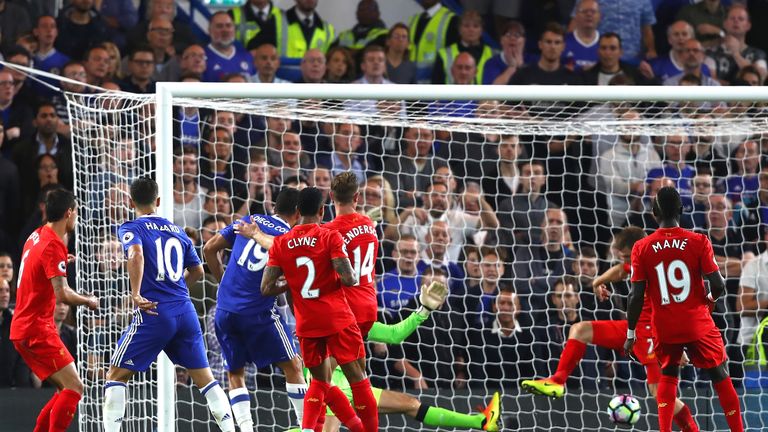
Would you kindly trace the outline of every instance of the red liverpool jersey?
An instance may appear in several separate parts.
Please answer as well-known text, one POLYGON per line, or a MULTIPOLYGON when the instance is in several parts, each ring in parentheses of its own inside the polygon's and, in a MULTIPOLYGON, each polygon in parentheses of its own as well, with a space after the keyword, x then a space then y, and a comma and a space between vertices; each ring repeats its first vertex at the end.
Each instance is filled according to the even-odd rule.
POLYGON ((359 278, 359 285, 346 289, 345 294, 350 307, 358 323, 373 322, 377 320, 377 301, 375 283, 375 267, 379 245, 377 234, 373 223, 369 217, 358 213, 337 216, 333 221, 322 226, 339 232, 345 244, 352 266, 359 278))
POLYGON ((703 280, 703 275, 718 271, 711 243, 707 237, 681 228, 661 228, 652 234, 636 243, 633 248, 631 259, 632 269, 631 282, 646 282, 647 300, 651 300, 654 332, 661 343, 685 343, 700 339, 715 326, 708 308, 709 304, 703 280))
POLYGON ((28 238, 24 246, 19 271, 19 281, 16 307, 11 325, 10 339, 15 340, 24 339, 45 329, 56 331, 53 317, 56 301, 51 279, 60 276, 66 277, 67 253, 66 246, 51 228, 44 225, 32 233, 28 238))
POLYGON ((275 238, 269 253, 268 266, 277 266, 281 268, 288 284, 292 296, 296 321, 296 332, 299 337, 313 338, 327 336, 355 323, 355 318, 350 309, 340 282, 339 277, 333 267, 331 260, 338 258, 347 258, 343 240, 338 232, 313 224, 296 225, 290 232, 275 238))

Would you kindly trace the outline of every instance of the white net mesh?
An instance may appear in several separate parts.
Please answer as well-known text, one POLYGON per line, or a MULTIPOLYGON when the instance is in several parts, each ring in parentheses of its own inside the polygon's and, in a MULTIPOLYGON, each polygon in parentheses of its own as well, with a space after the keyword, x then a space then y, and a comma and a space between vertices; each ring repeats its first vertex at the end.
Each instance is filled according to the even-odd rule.
MULTIPOLYGON (((446 270, 452 290, 448 303, 401 346, 368 345, 373 385, 414 394, 425 403, 467 413, 499 389, 504 395, 505 426, 520 430, 612 428, 604 411, 614 394, 632 393, 644 400, 640 431, 656 428, 655 403, 646 395, 644 369, 607 349, 591 347, 570 377, 566 399, 555 401, 520 393, 519 380, 553 375, 570 327, 578 321, 624 318, 625 283, 614 283, 612 300, 599 304, 592 293, 591 280, 620 259, 611 246, 614 234, 627 224, 654 229, 648 201, 662 185, 676 185, 684 195, 686 210, 683 225, 710 234, 728 282, 728 294, 715 313, 731 359, 730 370, 740 390, 748 427, 762 428, 768 422, 763 413, 764 396, 755 380, 745 380, 744 353, 758 322, 753 314, 739 312, 737 299, 742 263, 761 252, 768 197, 768 183, 759 182, 768 114, 763 105, 742 103, 514 102, 192 99, 174 99, 174 165, 156 168, 174 172, 174 204, 174 219, 200 246, 237 215, 272 212, 272 199, 285 184, 304 183, 327 189, 334 174, 352 169, 364 184, 364 209, 382 208, 380 259, 378 263, 380 321, 396 322, 409 313, 418 284, 407 263, 414 260, 418 271, 430 264, 446 270), (500 300, 499 291, 515 291, 514 314, 500 300), (418 256, 407 254, 409 235, 414 235, 418 256), (499 323, 518 326, 517 333, 498 332, 499 323), (576 279, 558 282, 568 274, 576 279)), ((154 98, 127 94, 68 95, 75 156, 76 194, 83 210, 77 234, 78 288, 109 299, 111 307, 105 314, 79 310, 80 362, 87 390, 81 406, 81 430, 99 430, 103 378, 114 343, 127 322, 130 305, 122 255, 114 234, 119 223, 131 216, 126 186, 135 176, 154 173, 154 98)), ((253 413, 258 430, 285 430, 294 423, 280 370, 268 368, 248 372, 248 386, 254 393, 253 413)), ((681 389, 702 431, 727 429, 709 381, 689 366, 683 371, 681 389)), ((211 276, 189 290, 205 331, 213 373, 226 386, 226 379, 212 324, 217 286, 211 276)), ((177 370, 177 426, 179 430, 216 430, 208 411, 182 370, 177 370)), ((155 389, 151 372, 134 378, 130 387, 125 430, 152 430, 155 389)), ((382 417, 381 428, 421 429, 420 423, 395 415, 382 417)))

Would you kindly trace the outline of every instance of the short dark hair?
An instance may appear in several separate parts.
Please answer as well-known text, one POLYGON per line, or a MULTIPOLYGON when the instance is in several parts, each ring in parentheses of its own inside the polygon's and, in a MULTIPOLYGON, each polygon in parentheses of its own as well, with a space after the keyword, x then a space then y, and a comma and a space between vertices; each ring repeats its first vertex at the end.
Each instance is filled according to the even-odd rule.
POLYGON ((149 205, 154 203, 158 196, 159 192, 157 183, 151 178, 147 176, 143 176, 134 180, 130 187, 130 194, 131 198, 136 205, 143 206, 149 205))
POLYGON ((680 83, 685 82, 692 83, 698 86, 702 85, 702 78, 691 73, 689 73, 682 76, 679 81, 680 83))
POLYGON ((324 202, 323 192, 314 187, 308 187, 300 191, 299 198, 299 202, 297 206, 301 216, 313 216, 318 214, 324 202))
POLYGON ((584 258, 597 258, 597 256, 596 252, 594 248, 590 246, 583 246, 580 250, 580 256, 584 258))
POLYGON ((58 113, 56 107, 52 102, 45 100, 37 104, 37 105, 35 109, 35 117, 40 114, 40 112, 44 107, 48 107, 53 108, 53 109, 57 116, 58 118, 58 113))
POLYGON ((129 60, 133 60, 134 59, 136 54, 139 53, 151 53, 154 60, 155 58, 155 52, 149 45, 145 44, 142 44, 137 46, 132 49, 129 56, 129 60))
POLYGON ((544 33, 548 32, 564 37, 565 33, 563 26, 556 22, 550 22, 545 25, 543 30, 539 39, 542 40, 544 33))
POLYGON ((352 171, 347 171, 341 173, 332 179, 331 188, 333 195, 333 200, 341 204, 351 204, 354 196, 358 191, 358 183, 356 175, 352 171))
POLYGON ((622 48, 622 39, 620 35, 618 33, 614 32, 608 32, 604 33, 601 33, 599 40, 601 40, 609 38, 614 38, 618 41, 619 47, 620 48, 622 48))
POLYGON ((422 279, 425 276, 441 276, 448 277, 447 273, 443 268, 432 265, 427 265, 422 271, 421 275, 422 279))
POLYGON ((299 200, 299 190, 294 188, 286 187, 280 191, 276 199, 275 210, 278 215, 293 215, 296 211, 299 200))
POLYGON ((76 205, 74 194, 70 191, 62 188, 50 191, 45 198, 46 217, 49 222, 57 222, 64 218, 67 210, 74 209, 76 205))
POLYGON ((646 235, 643 229, 639 227, 633 226, 629 226, 622 229, 614 238, 614 244, 616 248, 620 250, 628 248, 631 249, 635 243, 645 237, 646 235))
POLYGON ((658 191, 653 205, 653 212, 656 217, 665 220, 678 220, 682 213, 682 204, 679 192, 673 187, 669 186, 665 186, 658 191))

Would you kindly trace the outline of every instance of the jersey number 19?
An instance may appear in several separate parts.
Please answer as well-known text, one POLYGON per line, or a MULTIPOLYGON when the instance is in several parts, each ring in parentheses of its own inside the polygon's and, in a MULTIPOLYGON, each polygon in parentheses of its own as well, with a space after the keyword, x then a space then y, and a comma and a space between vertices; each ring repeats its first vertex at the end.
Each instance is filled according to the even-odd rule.
POLYGON ((661 296, 661 305, 668 305, 672 301, 679 303, 684 302, 689 297, 691 284, 690 272, 685 263, 680 260, 673 260, 665 270, 665 266, 663 262, 658 264, 655 268, 657 274, 661 296), (675 289, 680 290, 677 294, 673 293, 670 300, 669 286, 675 289), (680 277, 677 276, 679 271, 680 277))

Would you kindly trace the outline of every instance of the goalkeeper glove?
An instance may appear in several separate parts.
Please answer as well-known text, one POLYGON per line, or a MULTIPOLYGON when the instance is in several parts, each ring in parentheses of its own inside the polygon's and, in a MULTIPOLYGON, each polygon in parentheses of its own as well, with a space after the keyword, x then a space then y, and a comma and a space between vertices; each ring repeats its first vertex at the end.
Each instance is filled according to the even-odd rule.
POLYGON ((419 301, 421 305, 417 311, 421 316, 427 317, 430 313, 430 312, 441 308, 447 298, 448 292, 448 288, 442 283, 434 281, 429 285, 422 285, 420 294, 419 295, 419 301))
POLYGON ((374 227, 377 227, 378 223, 382 221, 382 211, 381 207, 375 207, 370 209, 364 214, 367 216, 373 221, 374 227))

